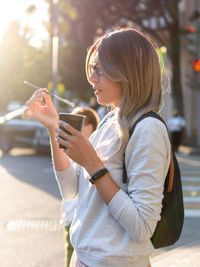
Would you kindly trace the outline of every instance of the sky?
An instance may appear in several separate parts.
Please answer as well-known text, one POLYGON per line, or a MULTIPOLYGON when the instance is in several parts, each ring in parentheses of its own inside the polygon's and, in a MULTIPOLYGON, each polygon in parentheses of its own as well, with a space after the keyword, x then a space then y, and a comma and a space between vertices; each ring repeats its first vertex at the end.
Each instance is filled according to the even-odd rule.
POLYGON ((41 46, 42 42, 42 40, 44 40, 48 39, 48 34, 45 30, 44 25, 43 27, 43 22, 48 20, 48 6, 45 0, 0 0, 0 42, 2 41, 2 37, 3 35, 7 30, 11 22, 14 21, 19 20, 22 25, 26 25, 28 24, 32 29, 32 36, 33 36, 30 42, 30 44, 37 47, 41 46), (27 15, 25 11, 28 7, 33 4, 36 6, 37 10, 31 15, 27 15))

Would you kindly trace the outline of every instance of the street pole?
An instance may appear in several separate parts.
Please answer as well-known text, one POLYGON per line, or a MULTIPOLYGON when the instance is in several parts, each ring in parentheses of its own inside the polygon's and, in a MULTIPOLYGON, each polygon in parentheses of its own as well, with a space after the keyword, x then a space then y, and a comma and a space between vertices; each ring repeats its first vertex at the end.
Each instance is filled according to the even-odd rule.
MULTIPOLYGON (((197 110, 198 108, 197 121, 197 145, 200 146, 200 73, 199 71, 196 75, 196 83, 198 99, 198 105, 197 110)), ((197 59, 200 59, 200 14, 199 16, 200 10, 200 0, 195 0, 195 9, 198 13, 198 18, 196 20, 197 39, 197 59)))
MULTIPOLYGON (((58 64, 59 46, 59 24, 58 20, 59 14, 59 0, 53 0, 53 13, 52 20, 53 18, 52 25, 52 65, 52 71, 53 89, 53 93, 56 95, 58 95, 58 64)), ((54 97, 53 101, 56 108, 57 108, 58 104, 58 102, 54 97)))

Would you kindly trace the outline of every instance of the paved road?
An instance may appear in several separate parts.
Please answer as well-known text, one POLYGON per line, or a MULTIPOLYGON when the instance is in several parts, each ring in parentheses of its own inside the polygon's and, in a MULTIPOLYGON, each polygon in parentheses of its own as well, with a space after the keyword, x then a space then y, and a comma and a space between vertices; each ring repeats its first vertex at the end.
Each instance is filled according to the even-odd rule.
MULTIPOLYGON (((61 198, 52 170, 51 159, 47 156, 37 155, 31 150, 20 150, 14 149, 9 156, 0 157, 0 186, 1 190, 0 199, 1 206, 0 221, 0 267, 64 267, 64 235, 62 226, 59 223, 61 216, 61 198)), ((178 154, 178 158, 181 168, 183 180, 186 214, 183 230, 180 240, 173 246, 163 249, 157 250, 151 258, 152 267, 200 267, 200 233, 199 229, 200 221, 200 216, 198 200, 200 194, 198 181, 200 177, 200 156, 190 156, 182 154, 178 154)))
POLYGON ((59 223, 61 215, 61 199, 59 191, 53 175, 50 157, 35 155, 32 150, 20 150, 14 149, 11 155, 0 157, 0 189, 1 187, 0 202, 1 209, 0 218, 0 267, 64 267, 64 237, 63 228, 59 223))

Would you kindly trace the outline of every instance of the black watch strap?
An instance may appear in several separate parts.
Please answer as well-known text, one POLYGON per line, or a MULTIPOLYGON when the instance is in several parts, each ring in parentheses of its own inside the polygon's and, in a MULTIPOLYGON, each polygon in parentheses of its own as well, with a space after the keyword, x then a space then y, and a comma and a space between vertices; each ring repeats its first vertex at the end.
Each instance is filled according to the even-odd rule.
POLYGON ((97 180, 102 177, 107 173, 108 173, 108 170, 106 168, 102 168, 104 169, 101 169, 93 174, 89 180, 93 185, 96 181, 97 180))

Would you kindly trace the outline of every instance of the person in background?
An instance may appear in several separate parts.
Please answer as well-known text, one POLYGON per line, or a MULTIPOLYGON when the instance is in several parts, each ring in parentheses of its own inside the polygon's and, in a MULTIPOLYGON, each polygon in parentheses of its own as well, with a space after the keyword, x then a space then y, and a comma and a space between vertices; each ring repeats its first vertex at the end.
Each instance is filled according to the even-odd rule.
MULTIPOLYGON (((73 248, 70 241, 69 232, 70 226, 73 219, 77 203, 77 200, 65 201, 67 200, 63 201, 63 222, 65 227, 66 235, 66 239, 65 237, 66 243, 66 267, 68 267, 70 263, 71 257, 73 252, 73 248)), ((86 116, 82 130, 82 135, 89 139, 90 135, 95 131, 98 125, 100 120, 98 114, 94 109, 87 107, 76 107, 72 112, 73 114, 77 114, 84 115, 86 116)))
POLYGON ((180 145, 182 140, 182 138, 186 123, 184 118, 183 117, 179 115, 179 111, 177 109, 173 111, 173 115, 168 121, 168 128, 170 132, 171 138, 171 142, 174 149, 174 151, 178 151, 180 145))
POLYGON ((88 106, 92 108, 97 111, 97 110, 99 107, 100 106, 98 102, 97 101, 96 97, 95 96, 91 96, 89 100, 88 106))
POLYGON ((92 108, 97 111, 97 112, 99 116, 100 120, 102 120, 109 111, 110 109, 111 108, 104 105, 99 105, 95 96, 91 96, 89 101, 88 106, 92 108))
POLYGON ((36 120, 43 124, 48 130, 51 142, 52 158, 56 178, 63 198, 67 200, 78 199, 76 210, 70 229, 70 239, 74 248, 74 252, 71 260, 70 267, 148 267, 150 263, 150 255, 155 251, 151 239, 159 220, 162 207, 163 192, 165 179, 169 169, 171 148, 167 130, 164 124, 155 118, 148 117, 138 122, 133 134, 129 136, 130 129, 141 116, 151 111, 159 113, 162 106, 162 74, 157 47, 150 37, 135 28, 123 28, 108 32, 97 39, 88 51, 86 61, 86 74, 99 104, 104 105, 110 105, 114 108, 103 119, 96 130, 88 140, 82 133, 63 121, 59 121, 58 114, 46 89, 42 88, 36 91, 28 102, 24 116, 36 120), (127 182, 123 182, 123 166, 124 160, 127 174, 127 182), (44 96, 46 100, 46 107, 42 105, 44 96), (70 134, 63 131, 60 127, 65 128, 70 134), (59 144, 63 145, 66 149, 60 149, 59 144))

